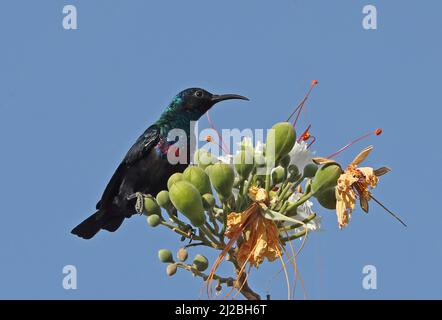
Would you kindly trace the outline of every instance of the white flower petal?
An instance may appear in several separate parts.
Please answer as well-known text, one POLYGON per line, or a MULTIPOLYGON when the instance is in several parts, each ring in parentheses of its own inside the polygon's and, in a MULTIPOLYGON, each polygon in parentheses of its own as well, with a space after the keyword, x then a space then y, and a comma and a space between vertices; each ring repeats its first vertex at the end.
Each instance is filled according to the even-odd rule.
MULTIPOLYGON (((310 216, 314 213, 312 209, 313 205, 314 204, 310 201, 308 200, 305 202, 297 208, 297 213, 295 217, 302 221, 303 220, 310 216)), ((322 217, 316 216, 315 218, 307 223, 307 228, 311 231, 318 231, 321 227, 321 221, 322 217)), ((288 201, 290 201, 295 202, 300 199, 303 194, 301 193, 294 193, 289 197, 288 201)), ((297 231, 301 231, 301 229, 296 229, 296 230, 295 234, 297 231)))
POLYGON ((290 160, 290 164, 296 165, 298 168, 300 173, 302 173, 306 165, 312 163, 313 154, 308 148, 308 144, 304 141, 299 142, 301 143, 296 142, 294 146, 290 152, 289 151, 290 160))

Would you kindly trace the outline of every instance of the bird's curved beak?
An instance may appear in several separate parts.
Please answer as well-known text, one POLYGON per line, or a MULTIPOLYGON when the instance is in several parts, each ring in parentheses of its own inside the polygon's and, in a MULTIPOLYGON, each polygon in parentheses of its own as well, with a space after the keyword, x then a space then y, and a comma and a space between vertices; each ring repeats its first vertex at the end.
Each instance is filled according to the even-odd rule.
POLYGON ((222 101, 234 99, 245 100, 249 101, 250 100, 246 97, 240 95, 234 94, 224 94, 222 95, 212 95, 212 99, 211 99, 214 104, 222 101))

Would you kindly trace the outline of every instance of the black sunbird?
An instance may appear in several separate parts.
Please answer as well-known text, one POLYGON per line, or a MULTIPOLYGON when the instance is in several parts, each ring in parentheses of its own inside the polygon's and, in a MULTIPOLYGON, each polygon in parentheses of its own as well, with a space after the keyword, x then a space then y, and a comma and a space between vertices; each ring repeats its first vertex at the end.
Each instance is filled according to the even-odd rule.
POLYGON ((168 149, 174 143, 167 140, 168 133, 174 129, 182 129, 187 135, 187 145, 190 149, 190 121, 196 121, 218 102, 233 99, 249 100, 245 97, 234 94, 216 95, 199 88, 189 88, 179 93, 165 110, 157 121, 140 136, 129 150, 123 160, 118 167, 106 187, 100 200, 96 206, 96 212, 73 229, 71 233, 85 239, 90 239, 102 229, 113 232, 119 228, 125 218, 129 218, 137 212, 135 208, 136 199, 133 195, 137 193, 155 195, 162 190, 166 189, 168 178, 174 173, 184 171, 188 164, 171 164, 167 158, 168 149))

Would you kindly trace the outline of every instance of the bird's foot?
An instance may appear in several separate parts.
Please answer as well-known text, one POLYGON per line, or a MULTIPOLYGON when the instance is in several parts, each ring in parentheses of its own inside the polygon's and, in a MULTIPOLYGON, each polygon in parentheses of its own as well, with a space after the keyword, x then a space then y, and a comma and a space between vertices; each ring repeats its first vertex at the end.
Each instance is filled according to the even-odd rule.
POLYGON ((144 199, 148 197, 151 198, 152 198, 152 196, 148 194, 144 194, 140 192, 137 192, 126 197, 128 201, 135 199, 136 199, 135 207, 135 211, 140 214, 143 214, 144 210, 144 199))
POLYGON ((136 200, 135 209, 137 213, 142 214, 144 209, 144 195, 142 193, 138 192, 137 193, 136 200))

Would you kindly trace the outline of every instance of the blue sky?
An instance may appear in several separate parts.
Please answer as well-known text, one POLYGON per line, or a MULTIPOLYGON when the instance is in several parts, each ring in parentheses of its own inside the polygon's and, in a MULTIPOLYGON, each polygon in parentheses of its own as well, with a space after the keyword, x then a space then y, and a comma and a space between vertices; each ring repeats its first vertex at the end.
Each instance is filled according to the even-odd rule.
MULTIPOLYGON (((374 194, 407 222, 409 228, 404 228, 373 203, 368 216, 357 209, 348 228, 342 231, 337 230, 335 213, 316 208, 323 217, 324 231, 311 236, 299 260, 300 268, 310 299, 333 299, 442 298, 440 228, 442 221, 439 204, 442 154, 440 148, 440 97, 442 6, 441 1, 393 0, 335 1, 303 0, 259 1, 255 0, 211 2, 200 0, 176 1, 36 1, 8 0, 0 4, 0 141, 2 149, 0 160, 0 298, 100 298, 163 299, 198 298, 201 282, 184 271, 169 279, 156 257, 159 248, 179 249, 179 244, 173 234, 164 230, 148 228, 143 217, 132 217, 115 233, 102 232, 92 240, 85 241, 70 235, 70 229, 91 213, 109 178, 129 147, 143 130, 156 119, 175 93, 187 87, 200 86, 217 93, 233 92, 249 96, 251 103, 232 102, 217 106, 210 114, 219 128, 266 128, 286 118, 291 109, 302 98, 312 78, 320 80, 300 121, 300 129, 310 123, 317 140, 314 147, 318 154, 328 155, 353 138, 379 127, 384 129, 383 135, 361 143, 338 157, 346 164, 366 145, 373 143, 376 148, 365 164, 375 166, 388 165, 394 170, 382 179, 374 194), (378 8, 378 31, 362 29, 362 6, 373 3, 378 8), (62 10, 65 3, 77 6, 79 30, 62 29, 62 10), (364 290, 362 286, 362 267, 369 264, 377 267, 378 290, 364 290), (64 290, 62 268, 70 263, 78 269, 78 290, 64 290)), ((251 274, 251 286, 263 295, 278 266, 266 264, 251 274)), ((274 298, 286 298, 285 279, 277 277, 269 291, 274 298)), ((208 126, 205 117, 199 126, 208 126)))

